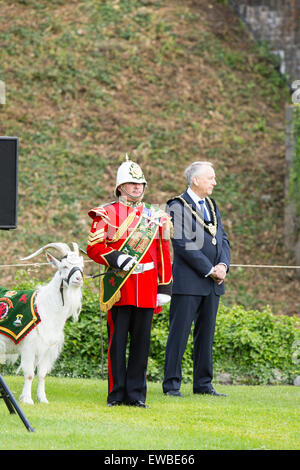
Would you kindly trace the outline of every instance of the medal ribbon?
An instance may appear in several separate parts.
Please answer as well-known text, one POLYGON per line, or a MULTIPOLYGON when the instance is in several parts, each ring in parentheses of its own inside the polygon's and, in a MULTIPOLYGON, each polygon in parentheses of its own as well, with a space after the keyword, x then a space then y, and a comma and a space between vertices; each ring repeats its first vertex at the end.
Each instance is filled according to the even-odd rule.
MULTIPOLYGON (((101 281, 100 306, 103 311, 109 310, 121 297, 120 290, 123 285, 139 263, 143 255, 146 253, 157 233, 159 226, 158 222, 159 218, 159 214, 148 204, 145 204, 139 221, 134 229, 119 250, 128 255, 136 258, 136 264, 128 271, 118 271, 103 276, 101 281)), ((111 269, 108 265, 104 271, 107 271, 111 269)))

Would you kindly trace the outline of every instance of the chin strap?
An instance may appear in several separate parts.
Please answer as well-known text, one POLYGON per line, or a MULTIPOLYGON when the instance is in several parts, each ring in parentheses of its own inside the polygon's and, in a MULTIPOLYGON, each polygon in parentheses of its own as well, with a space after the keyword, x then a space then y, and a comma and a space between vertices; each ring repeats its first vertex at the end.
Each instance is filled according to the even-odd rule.
POLYGON ((137 200, 141 199, 144 195, 145 190, 145 186, 144 184, 144 189, 142 194, 136 197, 127 192, 123 186, 122 184, 121 186, 120 186, 122 190, 126 195, 132 199, 137 200))

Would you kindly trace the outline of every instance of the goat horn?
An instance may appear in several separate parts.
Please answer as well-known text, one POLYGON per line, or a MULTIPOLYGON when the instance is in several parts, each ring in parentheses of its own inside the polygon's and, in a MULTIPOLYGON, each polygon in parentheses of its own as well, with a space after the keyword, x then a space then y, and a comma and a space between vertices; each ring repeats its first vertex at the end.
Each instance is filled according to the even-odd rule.
POLYGON ((74 252, 78 255, 79 255, 79 248, 77 243, 73 242, 72 243, 74 252))
POLYGON ((67 255, 68 252, 70 252, 70 249, 67 244, 58 242, 59 243, 50 243, 42 247, 38 250, 32 254, 24 258, 21 258, 22 261, 30 259, 38 255, 46 249, 49 248, 53 248, 60 252, 61 255, 63 256, 67 255))

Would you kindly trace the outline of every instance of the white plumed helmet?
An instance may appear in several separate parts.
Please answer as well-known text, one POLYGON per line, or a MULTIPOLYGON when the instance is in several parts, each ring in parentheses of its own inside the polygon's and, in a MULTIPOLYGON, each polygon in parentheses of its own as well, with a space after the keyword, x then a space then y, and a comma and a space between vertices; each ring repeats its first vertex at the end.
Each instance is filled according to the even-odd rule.
POLYGON ((118 169, 117 173, 115 191, 115 196, 120 196, 120 192, 118 191, 118 187, 123 184, 128 183, 142 183, 146 186, 147 182, 141 169, 139 165, 133 161, 129 160, 127 153, 126 155, 126 161, 122 163, 118 169))

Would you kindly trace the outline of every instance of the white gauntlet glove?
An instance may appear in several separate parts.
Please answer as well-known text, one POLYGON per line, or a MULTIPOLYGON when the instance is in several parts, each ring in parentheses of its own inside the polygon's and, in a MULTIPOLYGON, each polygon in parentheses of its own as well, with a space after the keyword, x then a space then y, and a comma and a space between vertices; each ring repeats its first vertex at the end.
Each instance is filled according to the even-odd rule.
POLYGON ((119 255, 117 259, 117 263, 118 267, 125 271, 129 271, 133 266, 135 263, 136 265, 136 259, 133 257, 128 255, 122 254, 123 255, 119 255))
POLYGON ((171 296, 170 295, 158 293, 157 296, 157 306, 162 306, 169 302, 171 300, 171 296))

